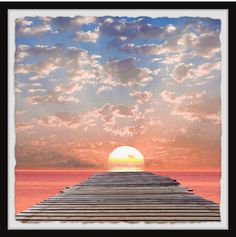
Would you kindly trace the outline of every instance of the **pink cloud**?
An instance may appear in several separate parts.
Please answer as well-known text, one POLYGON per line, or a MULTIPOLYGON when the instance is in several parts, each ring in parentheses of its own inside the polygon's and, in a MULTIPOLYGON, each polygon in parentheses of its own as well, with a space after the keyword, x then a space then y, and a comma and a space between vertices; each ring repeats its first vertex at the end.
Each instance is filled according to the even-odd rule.
POLYGON ((212 122, 215 124, 219 124, 220 122, 220 98, 218 97, 211 98, 206 94, 202 94, 202 96, 192 101, 191 100, 184 104, 180 104, 176 106, 176 107, 171 114, 180 115, 185 119, 192 121, 212 122))
POLYGON ((21 123, 17 123, 16 126, 16 131, 19 132, 24 132, 30 130, 34 127, 34 125, 29 123, 23 122, 21 123))
POLYGON ((221 65, 220 61, 216 61, 218 62, 208 63, 201 64, 199 67, 198 65, 198 68, 196 70, 196 75, 201 77, 203 76, 207 76, 213 72, 213 71, 220 70, 221 65))
POLYGON ((143 104, 149 102, 152 95, 151 92, 147 91, 141 92, 137 91, 133 91, 135 92, 131 92, 130 95, 130 96, 134 97, 137 101, 138 103, 143 104))

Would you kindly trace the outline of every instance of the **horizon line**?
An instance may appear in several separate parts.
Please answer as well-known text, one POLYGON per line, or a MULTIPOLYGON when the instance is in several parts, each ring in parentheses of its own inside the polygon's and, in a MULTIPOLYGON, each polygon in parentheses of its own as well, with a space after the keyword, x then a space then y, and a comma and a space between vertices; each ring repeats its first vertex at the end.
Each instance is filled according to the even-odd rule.
MULTIPOLYGON (((105 169, 98 168, 94 169, 84 168, 56 168, 38 167, 40 168, 32 167, 17 167, 16 166, 15 171, 109 171, 109 169, 103 168, 105 169)), ((155 169, 151 168, 153 169, 143 169, 143 171, 153 171, 158 172, 156 171, 165 172, 175 172, 179 171, 192 172, 200 172, 198 171, 205 172, 221 172, 221 169, 155 169)), ((138 170, 137 172, 139 172, 138 170)))

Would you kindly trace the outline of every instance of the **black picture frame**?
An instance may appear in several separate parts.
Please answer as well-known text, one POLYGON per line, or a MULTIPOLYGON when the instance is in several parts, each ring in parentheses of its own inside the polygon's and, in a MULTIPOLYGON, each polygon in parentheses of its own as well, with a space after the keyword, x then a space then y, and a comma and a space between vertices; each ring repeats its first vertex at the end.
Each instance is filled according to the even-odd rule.
MULTIPOLYGON (((8 230, 8 224, 7 226, 8 219, 7 215, 8 203, 7 193, 8 169, 7 163, 8 157, 8 142, 11 138, 8 134, 8 74, 7 69, 8 63, 8 10, 13 9, 131 9, 129 10, 136 9, 229 9, 229 30, 228 28, 229 36, 229 49, 228 62, 229 76, 228 81, 229 93, 228 97, 229 105, 228 111, 231 116, 230 109, 233 105, 230 101, 230 94, 232 97, 233 91, 234 54, 235 50, 234 42, 236 42, 235 35, 236 29, 234 25, 236 21, 235 17, 236 15, 236 9, 235 11, 236 3, 234 2, 101 2, 95 1, 97 2, 0 2, 0 19, 1 31, 0 35, 1 41, 0 65, 1 65, 0 75, 1 81, 1 120, 1 153, 1 163, 0 167, 1 181, 0 187, 1 199, 0 204, 1 222, 0 226, 2 234, 10 234, 8 233, 17 234, 17 230, 12 231, 8 230)), ((232 180, 233 170, 233 157, 230 158, 230 150, 229 153, 229 175, 228 173, 229 181, 229 231, 225 230, 219 232, 222 234, 231 234, 234 228, 232 223, 234 218, 233 213, 233 203, 232 192, 234 185, 232 180)), ((178 232, 161 230, 163 231, 157 231, 165 234, 169 232, 168 234, 181 234, 178 232)), ((232 135, 231 129, 229 129, 228 150, 232 141, 230 142, 230 134, 232 135)), ((60 231, 52 230, 53 234, 57 234, 56 232, 64 233, 64 230, 60 231)), ((189 235, 189 231, 182 231, 182 234, 189 235)), ((87 230, 81 230, 82 234, 87 234, 87 230)), ((35 232, 36 231, 23 231, 29 233, 35 232)), ((228 127, 230 124, 230 116, 229 118, 228 127)), ((143 233, 139 229, 138 233, 143 233)), ((156 232, 154 231, 150 231, 147 233, 156 232)), ((71 230, 70 233, 75 232, 71 230)))

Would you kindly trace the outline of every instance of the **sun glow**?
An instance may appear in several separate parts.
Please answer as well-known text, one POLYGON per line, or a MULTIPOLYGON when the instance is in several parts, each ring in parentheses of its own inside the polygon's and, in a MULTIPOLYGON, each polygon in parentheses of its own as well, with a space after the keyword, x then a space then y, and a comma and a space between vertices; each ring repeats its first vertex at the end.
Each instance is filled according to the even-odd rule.
POLYGON ((144 158, 141 152, 136 149, 136 148, 128 146, 123 146, 115 148, 111 153, 110 153, 108 161, 108 164, 110 171, 142 171, 144 168, 144 158))

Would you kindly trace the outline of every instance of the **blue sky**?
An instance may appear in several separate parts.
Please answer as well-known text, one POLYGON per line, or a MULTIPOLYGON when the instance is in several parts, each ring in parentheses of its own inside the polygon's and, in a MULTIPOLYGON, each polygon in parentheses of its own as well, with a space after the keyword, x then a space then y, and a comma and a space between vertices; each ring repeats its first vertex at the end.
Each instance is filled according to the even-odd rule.
POLYGON ((218 168, 220 163, 220 84, 221 68, 220 35, 221 25, 218 19, 185 17, 177 18, 153 18, 142 16, 136 18, 107 16, 101 17, 78 16, 73 18, 67 17, 25 17, 16 20, 16 43, 15 66, 17 148, 16 155, 19 166, 64 166, 105 167, 108 156, 112 149, 120 145, 133 145, 141 150, 149 166, 162 168, 171 167, 198 168, 203 169, 218 168), (49 151, 47 157, 43 157, 42 153, 45 149, 49 151))

